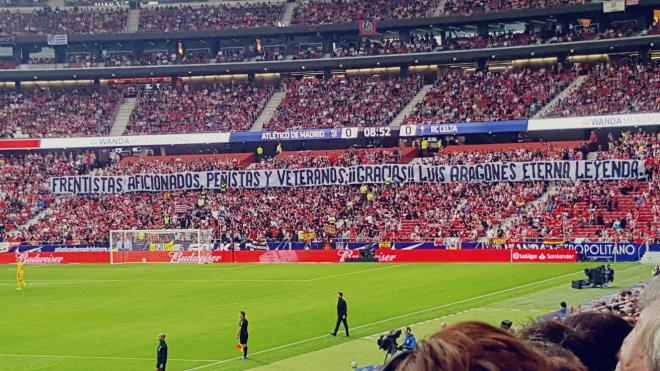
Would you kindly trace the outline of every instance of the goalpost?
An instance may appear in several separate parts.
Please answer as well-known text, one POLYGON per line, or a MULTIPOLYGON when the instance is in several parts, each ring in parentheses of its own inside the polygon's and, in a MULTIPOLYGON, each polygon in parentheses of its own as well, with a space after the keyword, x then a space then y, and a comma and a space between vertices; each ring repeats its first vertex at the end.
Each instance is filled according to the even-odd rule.
POLYGON ((112 230, 109 237, 110 247, 110 264, 131 262, 142 263, 156 262, 177 263, 209 263, 213 261, 212 254, 213 247, 212 236, 212 230, 200 229, 166 229, 162 230, 112 230))

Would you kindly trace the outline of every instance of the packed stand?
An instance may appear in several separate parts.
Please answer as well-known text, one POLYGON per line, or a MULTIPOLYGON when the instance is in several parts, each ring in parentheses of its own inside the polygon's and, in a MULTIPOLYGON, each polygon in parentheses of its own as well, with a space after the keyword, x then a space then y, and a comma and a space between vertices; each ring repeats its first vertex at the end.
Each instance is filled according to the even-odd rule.
POLYGON ((44 8, 30 13, 12 12, 8 10, 0 11, 0 30, 3 30, 3 34, 16 35, 53 34, 84 34, 107 33, 118 33, 123 31, 127 23, 129 10, 116 8, 87 10, 74 8, 66 9, 56 9, 44 8))
POLYGON ((41 7, 48 3, 48 0, 0 0, 0 7, 41 7))
POLYGON ((109 133, 119 106, 123 100, 122 93, 114 90, 106 91, 79 88, 72 90, 36 89, 31 92, 0 92, 0 137, 13 137, 20 132, 25 136, 34 137, 63 137, 86 136, 103 136, 109 133))
POLYGON ((448 237, 478 238, 491 223, 497 223, 515 210, 517 197, 535 197, 543 191, 541 186, 532 188, 525 184, 472 185, 456 183, 452 184, 413 184, 397 186, 340 186, 288 188, 251 189, 201 192, 142 193, 80 196, 62 199, 35 225, 22 229, 16 239, 42 242, 107 241, 109 231, 115 229, 213 228, 217 239, 229 239, 241 242, 263 243, 267 240, 295 241, 300 231, 312 231, 316 239, 369 240, 396 239, 418 241, 448 237))
POLYGON ((444 11, 445 15, 471 15, 481 13, 500 12, 520 9, 541 8, 546 8, 560 6, 582 4, 591 2, 591 0, 449 0, 445 2, 444 11))
POLYGON ((258 169, 293 169, 309 167, 314 168, 337 166, 347 167, 356 165, 375 164, 390 164, 399 163, 401 156, 401 151, 398 149, 367 149, 365 150, 348 150, 337 153, 332 152, 319 154, 314 151, 307 151, 291 153, 284 153, 271 158, 265 158, 260 161, 255 163, 251 168, 258 169))
POLYGON ((0 156, 0 223, 6 232, 10 232, 18 226, 23 224, 53 203, 56 196, 48 190, 48 181, 50 176, 80 175, 88 172, 95 166, 96 158, 93 152, 84 152, 79 154, 67 153, 30 153, 23 156, 0 156))
POLYGON ((172 65, 189 64, 201 64, 210 63, 208 51, 203 51, 187 52, 183 56, 173 52, 163 51, 156 52, 146 52, 139 55, 131 53, 107 53, 104 59, 105 67, 130 66, 172 65))
POLYGON ((332 57, 348 57, 378 55, 416 53, 427 52, 433 52, 438 46, 437 42, 431 34, 424 35, 411 35, 408 41, 394 40, 382 40, 361 39, 358 43, 346 42, 338 42, 332 53, 332 57))
POLYGON ((520 214, 506 231, 501 232, 503 237, 511 239, 530 239, 557 238, 562 239, 585 238, 591 241, 618 242, 660 242, 660 178, 658 173, 656 160, 660 154, 660 135, 656 133, 650 134, 624 132, 619 140, 610 137, 610 150, 598 154, 599 159, 635 159, 644 160, 648 175, 646 180, 601 181, 566 183, 558 184, 554 193, 548 200, 520 214))
POLYGON ((559 101, 545 116, 586 116, 606 114, 649 112, 660 112, 660 61, 641 62, 636 59, 627 59, 587 67, 588 73, 584 82, 567 97, 559 101))
POLYGON ((404 124, 424 124, 448 122, 470 122, 512 120, 529 118, 562 91, 574 78, 574 72, 570 70, 555 72, 551 69, 544 68, 538 70, 526 69, 501 72, 488 72, 480 71, 470 74, 464 74, 460 71, 451 71, 438 78, 433 88, 415 108, 414 112, 404 120, 404 124))
POLYGON ((276 27, 283 16, 284 4, 257 3, 259 4, 246 3, 237 5, 203 5, 199 7, 185 6, 172 6, 148 8, 140 10, 140 17, 139 30, 147 32, 162 32, 208 30, 216 30, 233 28, 276 27))
POLYGON ((273 91, 272 87, 259 87, 243 82, 233 82, 229 83, 219 83, 197 86, 186 84, 182 86, 160 85, 142 91, 139 96, 137 105, 131 116, 127 129, 127 134, 154 134, 244 131, 250 128, 265 106, 273 91))
POLYGON ((343 126, 386 126, 396 115, 416 94, 423 84, 422 78, 418 76, 409 76, 405 78, 357 77, 334 77, 328 80, 312 78, 308 78, 300 80, 290 80, 285 82, 286 97, 282 101, 273 117, 265 127, 269 129, 280 130, 303 128, 335 128, 343 126))
POLYGON ((438 0, 345 0, 313 1, 300 1, 294 11, 291 24, 316 25, 325 24, 350 22, 362 19, 419 18, 425 18, 428 14, 433 12, 438 5, 438 0))

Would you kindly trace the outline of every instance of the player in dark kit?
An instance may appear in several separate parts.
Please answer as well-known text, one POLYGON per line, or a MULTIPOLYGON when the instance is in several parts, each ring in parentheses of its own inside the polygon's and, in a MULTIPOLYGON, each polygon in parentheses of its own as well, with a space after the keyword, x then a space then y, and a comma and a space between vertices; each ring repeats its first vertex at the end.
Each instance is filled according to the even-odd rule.
POLYGON ((156 371, 165 371, 167 362, 167 354, 168 350, 167 345, 165 341, 165 337, 166 337, 165 333, 161 333, 158 337, 159 343, 157 349, 157 362, 156 371))
POLYGON ((334 330, 331 334, 332 336, 336 336, 341 322, 343 322, 344 327, 347 338, 349 335, 349 329, 347 323, 347 304, 343 297, 343 293, 338 291, 337 296, 338 300, 337 307, 337 320, 336 325, 334 330))
POLYGON ((245 316, 245 312, 241 310, 240 314, 240 318, 238 330, 237 334, 237 338, 242 347, 243 355, 242 359, 247 359, 248 351, 248 321, 245 316))

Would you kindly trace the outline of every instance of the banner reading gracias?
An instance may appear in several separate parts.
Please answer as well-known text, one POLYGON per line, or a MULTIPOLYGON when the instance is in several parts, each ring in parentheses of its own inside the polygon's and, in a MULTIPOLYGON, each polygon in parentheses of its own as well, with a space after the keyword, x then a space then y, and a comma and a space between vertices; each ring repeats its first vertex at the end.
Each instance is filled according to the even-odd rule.
POLYGON ((146 191, 151 192, 209 189, 234 188, 302 187, 315 186, 373 184, 399 183, 504 182, 544 181, 607 180, 636 179, 645 175, 644 162, 636 160, 604 160, 602 161, 546 161, 524 162, 497 162, 468 165, 438 166, 393 164, 385 165, 360 165, 348 167, 337 167, 267 170, 245 170, 177 173, 171 174, 142 174, 122 176, 70 176, 50 178, 50 189, 57 194, 121 193, 146 191))

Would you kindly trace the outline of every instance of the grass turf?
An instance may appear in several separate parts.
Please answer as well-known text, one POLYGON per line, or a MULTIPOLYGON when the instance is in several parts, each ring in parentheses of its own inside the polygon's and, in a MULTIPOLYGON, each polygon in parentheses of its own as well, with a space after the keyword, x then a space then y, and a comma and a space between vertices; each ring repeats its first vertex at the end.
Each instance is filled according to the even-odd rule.
MULTIPOLYGON (((133 265, 27 266, 28 290, 15 292, 15 267, 0 266, 0 370, 142 370, 155 368, 156 335, 163 331, 168 333, 169 357, 168 370, 183 370, 206 366, 203 370, 241 370, 256 367, 263 369, 299 369, 297 361, 317 369, 337 369, 322 360, 338 355, 368 363, 381 358, 370 335, 404 325, 459 313, 446 319, 482 319, 496 322, 504 316, 520 321, 542 311, 551 309, 567 296, 578 298, 603 294, 596 290, 570 290, 570 279, 582 278, 583 264, 353 264, 238 265, 133 265), (344 291, 349 307, 349 324, 352 328, 351 338, 329 336, 335 321, 335 292, 344 291), (234 349, 239 310, 246 310, 250 325, 250 361, 236 360, 240 353, 234 349), (511 308, 519 311, 497 313, 511 308)), ((638 264, 617 264, 617 281, 630 284, 648 277, 648 269, 638 264)), ((438 327, 436 322, 427 322, 415 329, 423 335, 438 327)))

